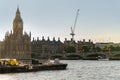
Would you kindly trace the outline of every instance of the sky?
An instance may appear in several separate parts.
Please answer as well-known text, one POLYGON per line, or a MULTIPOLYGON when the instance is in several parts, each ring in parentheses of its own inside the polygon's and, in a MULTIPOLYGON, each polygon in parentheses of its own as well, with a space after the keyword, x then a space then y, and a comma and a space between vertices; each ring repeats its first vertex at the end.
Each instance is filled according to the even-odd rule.
POLYGON ((44 36, 46 40, 47 39, 49 35, 51 41, 52 40, 54 36, 55 37, 57 41, 59 36, 62 42, 63 41, 64 41, 66 37, 69 41, 71 37, 70 35, 71 31, 70 27, 73 26, 77 10, 77 9, 81 9, 80 10, 76 26, 75 31, 75 39, 76 41, 86 39, 87 42, 90 38, 93 42, 112 42, 119 43, 120 41, 120 4, 120 0, 0 0, 0 40, 2 41, 4 38, 5 34, 7 31, 11 31, 13 26, 13 21, 18 4, 24 24, 24 31, 28 32, 27 33, 31 32, 32 34, 32 38, 34 37, 37 39, 38 36, 41 41, 43 35, 44 36))

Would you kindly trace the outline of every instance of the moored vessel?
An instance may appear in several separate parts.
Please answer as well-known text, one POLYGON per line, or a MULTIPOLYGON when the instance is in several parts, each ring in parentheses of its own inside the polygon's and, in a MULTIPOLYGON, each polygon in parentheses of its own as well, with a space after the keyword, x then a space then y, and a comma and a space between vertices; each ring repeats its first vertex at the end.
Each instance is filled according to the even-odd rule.
POLYGON ((62 63, 61 64, 58 59, 54 60, 54 62, 48 62, 40 64, 22 64, 22 65, 16 60, 15 59, 16 63, 14 61, 10 63, 12 63, 12 65, 7 63, 2 65, 0 65, 0 73, 13 73, 26 72, 33 72, 36 71, 34 72, 39 71, 43 70, 41 71, 46 70, 65 70, 68 64, 62 63))

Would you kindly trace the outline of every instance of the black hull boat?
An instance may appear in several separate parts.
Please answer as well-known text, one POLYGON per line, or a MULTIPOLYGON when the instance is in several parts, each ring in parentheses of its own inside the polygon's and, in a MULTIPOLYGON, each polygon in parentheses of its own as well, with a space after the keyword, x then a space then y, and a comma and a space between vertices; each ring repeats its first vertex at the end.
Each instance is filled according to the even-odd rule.
POLYGON ((59 63, 61 64, 41 64, 31 65, 17 66, 0 66, 0 71, 1 75, 3 73, 14 73, 27 72, 33 72, 47 70, 65 70, 67 66, 67 64, 59 63))

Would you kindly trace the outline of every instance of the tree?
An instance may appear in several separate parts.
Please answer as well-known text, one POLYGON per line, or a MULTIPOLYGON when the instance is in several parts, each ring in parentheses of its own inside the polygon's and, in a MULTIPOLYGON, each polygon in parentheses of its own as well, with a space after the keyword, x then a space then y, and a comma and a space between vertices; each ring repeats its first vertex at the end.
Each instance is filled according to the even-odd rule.
POLYGON ((108 50, 109 47, 108 46, 104 46, 103 49, 104 50, 108 50))
POLYGON ((73 46, 68 46, 67 51, 67 53, 75 53, 76 51, 75 47, 73 46))
POLYGON ((111 51, 115 51, 115 47, 111 45, 110 47, 109 45, 109 48, 111 51))
POLYGON ((120 46, 115 46, 115 51, 120 51, 120 46))
POLYGON ((90 47, 85 45, 82 47, 84 53, 85 52, 89 52, 90 51, 90 47))
POLYGON ((99 52, 102 50, 100 47, 95 47, 95 49, 98 53, 99 52))
POLYGON ((32 58, 35 58, 36 57, 36 53, 32 52, 31 55, 32 58))
POLYGON ((107 50, 108 52, 108 50, 113 51, 120 51, 120 46, 116 45, 118 46, 114 46, 110 45, 111 46, 104 46, 103 50, 107 50))

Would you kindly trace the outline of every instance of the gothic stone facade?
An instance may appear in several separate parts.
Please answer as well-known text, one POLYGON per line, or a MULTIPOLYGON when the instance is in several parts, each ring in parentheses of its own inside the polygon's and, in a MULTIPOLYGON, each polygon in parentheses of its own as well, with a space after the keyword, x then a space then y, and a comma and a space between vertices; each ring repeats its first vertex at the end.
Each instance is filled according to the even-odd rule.
MULTIPOLYGON (((49 36, 47 40, 44 39, 44 37, 42 37, 42 41, 41 39, 40 41, 38 36, 37 40, 33 38, 33 42, 32 40, 31 45, 32 53, 35 55, 32 57, 37 58, 47 58, 52 55, 58 54, 65 55, 65 53, 68 53, 66 51, 69 46, 73 44, 71 44, 72 41, 70 40, 65 39, 65 41, 63 42, 60 41, 60 38, 58 38, 57 42, 54 37, 52 41, 51 39, 50 41, 49 36)), ((94 47, 94 43, 89 40, 87 43, 84 39, 83 41, 81 41, 75 42, 74 40, 73 43, 76 49, 76 53, 80 54, 81 53, 83 52, 83 46, 87 45, 86 46, 94 47)))
POLYGON ((13 22, 13 33, 11 30, 10 34, 8 31, 5 35, 5 39, 4 41, 0 43, 1 44, 0 46, 0 50, 1 54, 0 56, 1 58, 5 58, 16 59, 24 63, 26 63, 30 64, 31 62, 31 32, 29 35, 25 32, 23 35, 23 22, 21 17, 20 14, 19 8, 17 8, 16 14, 15 18, 13 22))
POLYGON ((54 37, 52 41, 49 39, 49 36, 47 40, 44 39, 44 37, 42 37, 42 41, 41 39, 40 41, 38 37, 37 40, 33 39, 32 43, 31 41, 32 53, 36 55, 35 56, 43 58, 47 58, 51 55, 54 54, 52 55, 58 54, 62 54, 64 50, 63 44, 60 40, 60 38, 58 38, 57 42, 54 37))

